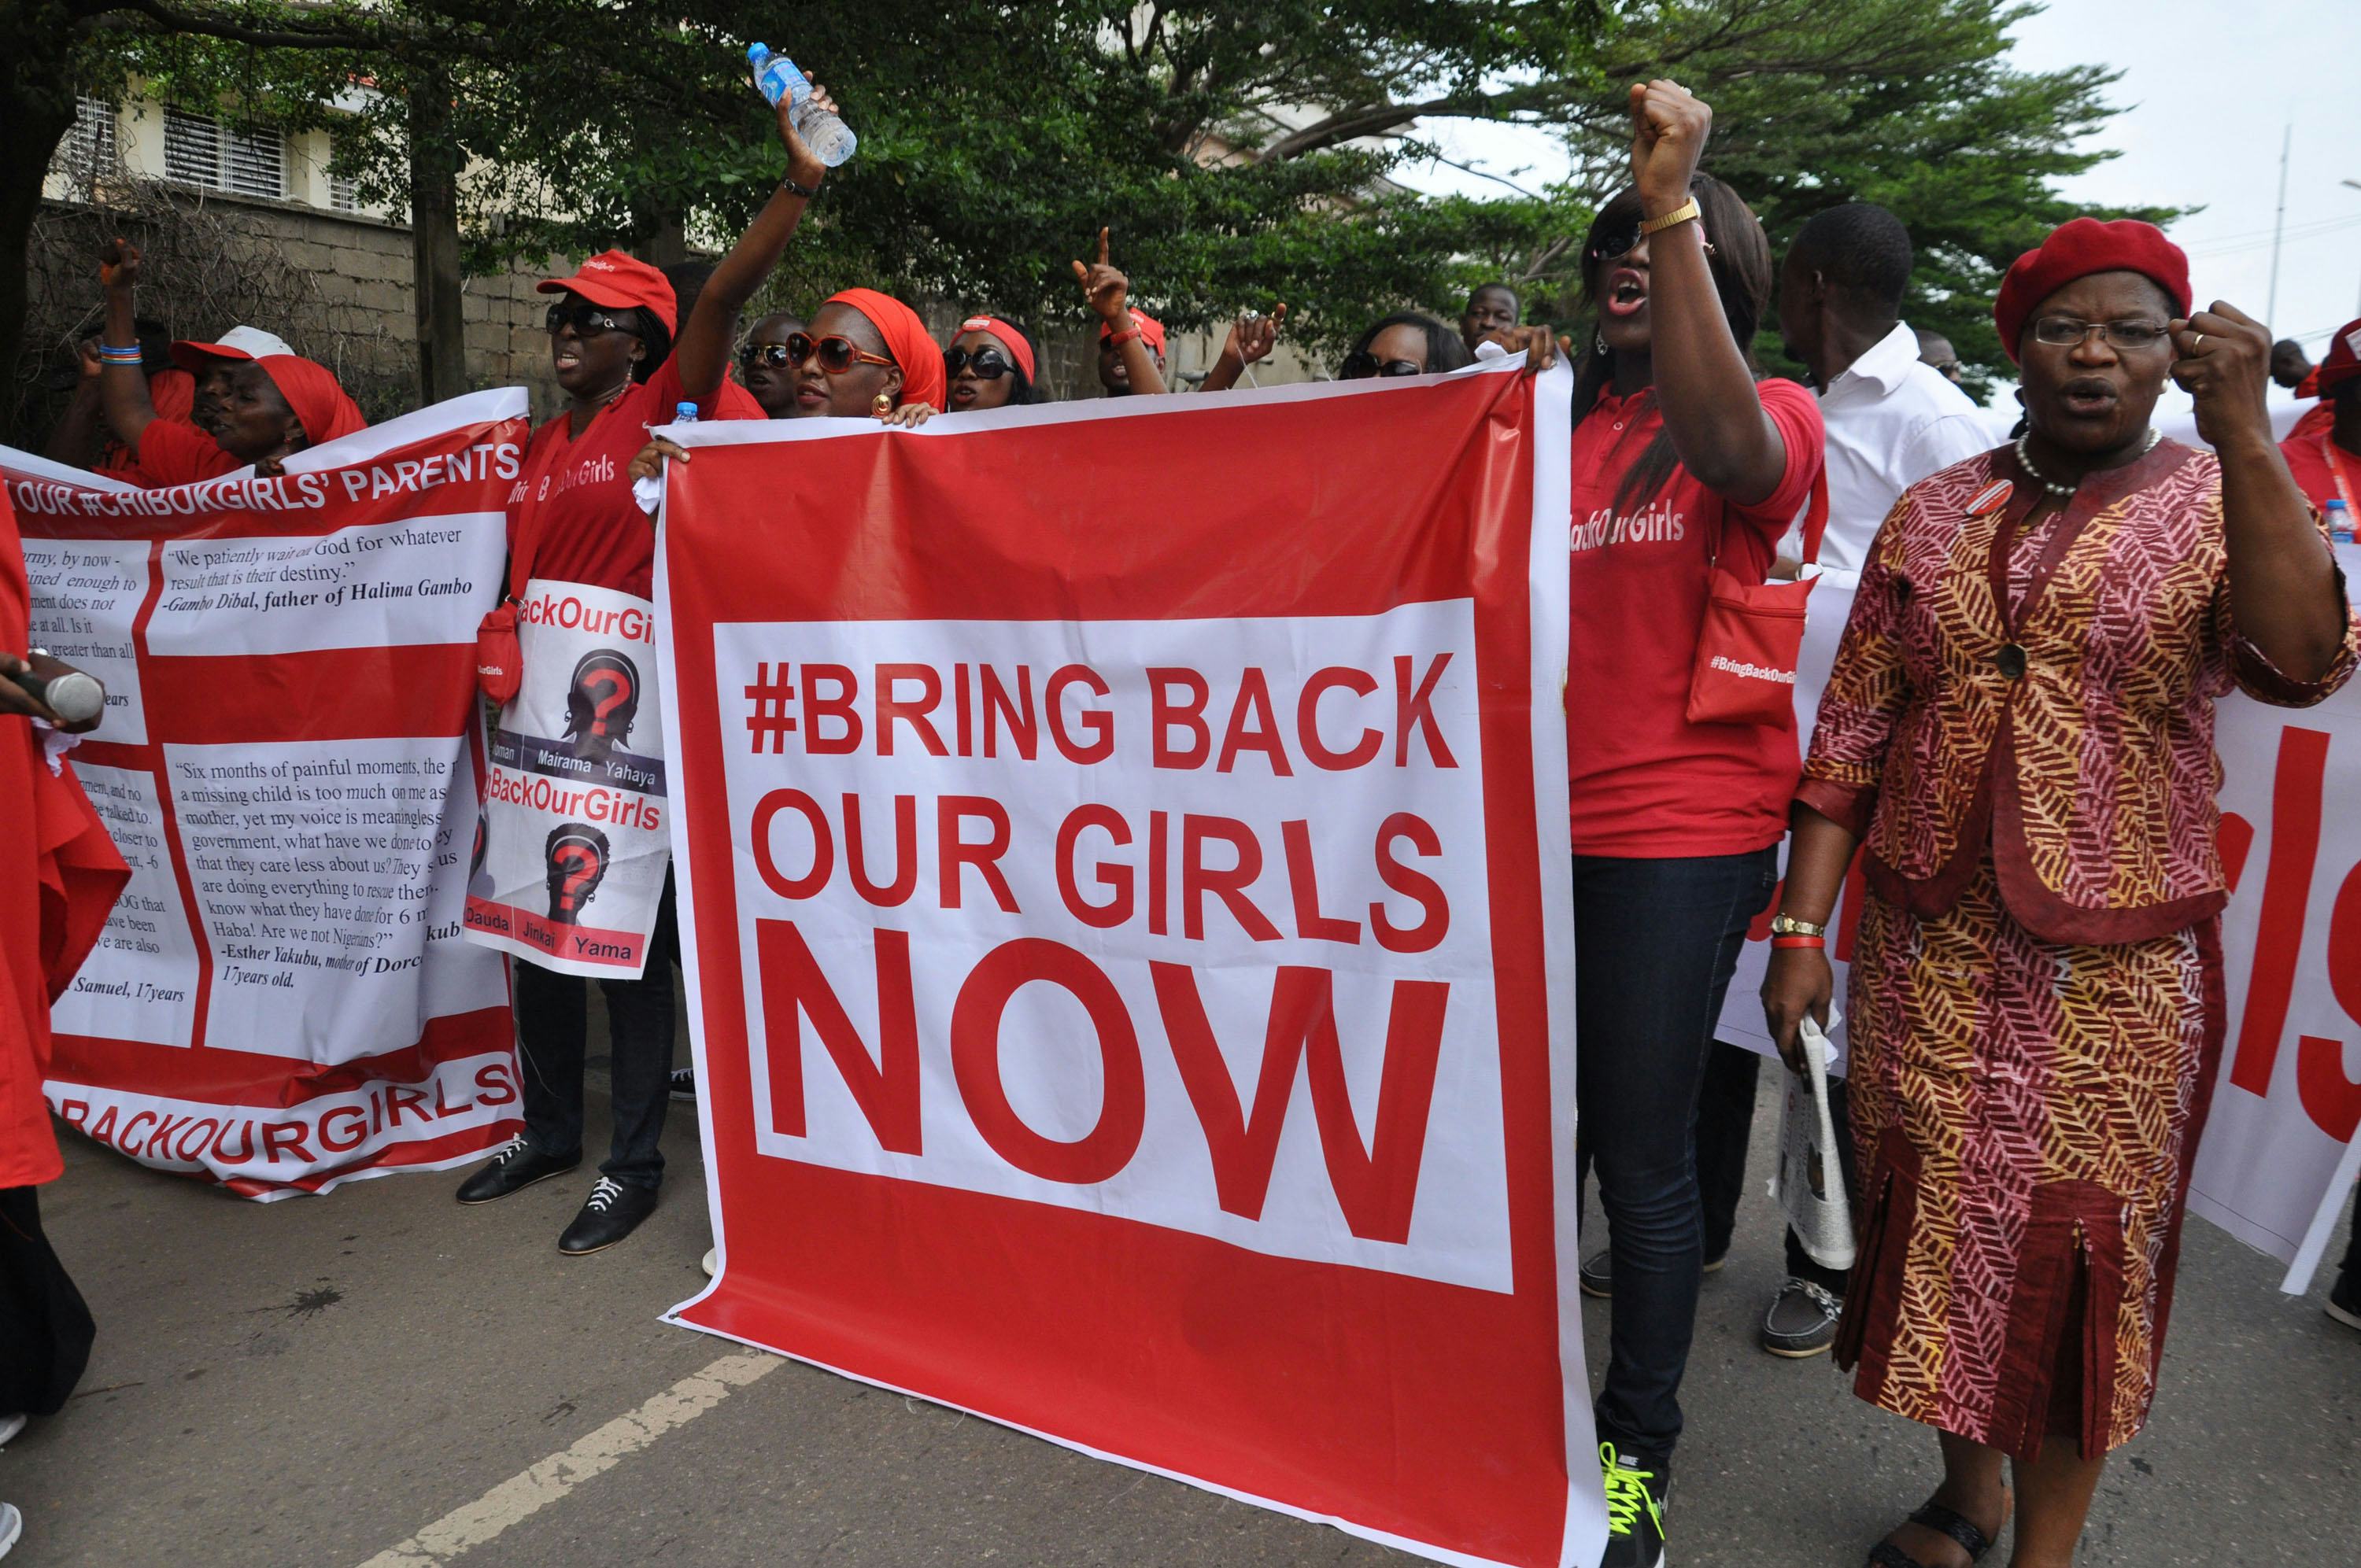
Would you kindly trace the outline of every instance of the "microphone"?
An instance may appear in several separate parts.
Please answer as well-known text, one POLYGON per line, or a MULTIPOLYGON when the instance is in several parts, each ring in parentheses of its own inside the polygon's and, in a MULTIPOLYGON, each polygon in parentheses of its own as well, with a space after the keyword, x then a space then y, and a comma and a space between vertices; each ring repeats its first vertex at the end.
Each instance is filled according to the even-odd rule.
POLYGON ((9 676, 19 687, 49 707, 65 724, 73 726, 100 717, 104 706, 104 687, 98 680, 82 670, 67 667, 46 680, 28 668, 9 676))

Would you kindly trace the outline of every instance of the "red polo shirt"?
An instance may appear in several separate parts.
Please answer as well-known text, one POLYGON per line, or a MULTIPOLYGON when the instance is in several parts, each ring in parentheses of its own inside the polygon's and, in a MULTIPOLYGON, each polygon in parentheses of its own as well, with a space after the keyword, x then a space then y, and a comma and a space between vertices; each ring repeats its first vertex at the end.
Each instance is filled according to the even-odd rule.
POLYGON ((1777 725, 1690 724, 1685 713, 1717 547, 1723 565, 1757 583, 1768 577, 1778 541, 1803 507, 1824 461, 1824 428, 1812 392, 1792 380, 1758 382, 1758 396, 1786 446, 1786 467, 1773 493, 1753 507, 1733 507, 1678 466, 1655 495, 1623 511, 1615 499, 1621 480, 1663 425, 1654 394, 1602 395, 1572 435, 1571 636, 1566 692, 1573 848, 1576 853, 1631 858, 1675 858, 1741 853, 1768 847, 1783 836, 1801 766, 1793 718, 1777 725))
POLYGON ((2279 446, 2296 483, 2316 508, 2323 508, 2330 499, 2344 499, 2357 522, 2361 522, 2361 455, 2334 447, 2330 425, 2323 423, 2307 432, 2301 423, 2279 446))
MULTIPOLYGON (((539 539, 528 576, 609 587, 644 598, 652 598, 654 528, 633 499, 627 466, 648 442, 650 430, 674 422, 678 403, 686 400, 674 360, 669 358, 651 377, 600 410, 578 436, 571 433, 570 414, 563 411, 536 429, 528 449, 524 472, 509 506, 510 547, 516 548, 521 521, 535 501, 540 509, 539 539)), ((727 380, 699 409, 700 419, 763 418, 762 408, 743 388, 727 380)))

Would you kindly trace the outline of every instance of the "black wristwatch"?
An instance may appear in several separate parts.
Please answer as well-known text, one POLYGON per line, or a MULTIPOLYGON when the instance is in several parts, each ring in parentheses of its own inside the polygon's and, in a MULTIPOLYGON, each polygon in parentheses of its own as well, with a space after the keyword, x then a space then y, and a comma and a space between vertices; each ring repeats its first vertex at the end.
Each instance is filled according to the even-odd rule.
POLYGON ((818 198, 818 192, 817 188, 805 186, 795 180, 791 171, 783 175, 780 183, 782 189, 808 201, 818 198))

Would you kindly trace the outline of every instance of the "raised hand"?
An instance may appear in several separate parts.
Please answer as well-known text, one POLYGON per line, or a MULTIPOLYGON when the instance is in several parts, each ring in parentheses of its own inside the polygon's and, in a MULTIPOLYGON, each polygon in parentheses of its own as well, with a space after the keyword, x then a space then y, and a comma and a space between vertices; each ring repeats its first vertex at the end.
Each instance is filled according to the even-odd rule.
POLYGON ((1549 323, 1533 323, 1507 328, 1490 334, 1491 338, 1510 354, 1522 352, 1526 358, 1526 374, 1537 374, 1555 363, 1565 342, 1555 336, 1549 323))
POLYGON ((1704 103, 1674 81, 1661 79, 1630 87, 1630 101, 1633 120, 1632 170, 1645 215, 1653 217, 1675 209, 1689 199, 1689 190, 1711 128, 1711 111, 1704 103))
POLYGON ((1126 325, 1128 282, 1126 276, 1109 263, 1109 228, 1102 227, 1098 236, 1097 261, 1089 267, 1078 259, 1071 263, 1092 312, 1121 331, 1126 325))
POLYGON ((1234 322, 1219 356, 1224 361, 1235 360, 1240 368, 1260 362, 1273 352, 1279 334, 1283 325, 1287 309, 1285 302, 1279 302, 1270 315, 1243 315, 1234 322))
POLYGON ((100 248, 99 257, 101 285, 110 291, 118 290, 130 291, 138 283, 141 258, 139 250, 118 236, 100 248))
POLYGON ((2266 401, 2271 339, 2269 330, 2234 306, 2217 300, 2206 310, 2169 323, 2177 357, 2171 367, 2172 378, 2193 397, 2199 436, 2218 451, 2239 439, 2269 438, 2270 425, 2266 401))
MULTIPOLYGON (((775 107, 778 133, 789 157, 789 178, 807 188, 817 189, 829 170, 807 146, 794 126, 793 115, 797 106, 792 95, 783 96, 775 107)), ((812 80, 807 102, 825 111, 840 115, 840 107, 821 83, 812 80)))

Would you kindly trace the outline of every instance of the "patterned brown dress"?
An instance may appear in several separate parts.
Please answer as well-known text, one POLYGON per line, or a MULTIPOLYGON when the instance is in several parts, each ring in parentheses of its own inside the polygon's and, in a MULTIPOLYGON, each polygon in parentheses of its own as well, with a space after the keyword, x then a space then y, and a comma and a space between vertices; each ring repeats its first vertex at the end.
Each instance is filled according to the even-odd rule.
POLYGON ((2357 652, 2352 614, 2339 659, 2319 682, 2290 680, 2237 632, 2230 619, 2217 463, 2169 441, 2130 466, 2087 480, 2064 511, 2026 531, 2038 493, 2005 447, 1933 476, 1903 495, 1874 543, 1819 714, 1799 799, 1863 837, 1870 893, 1856 941, 1848 1003, 1862 1245, 1836 1349, 1864 1400, 2027 1459, 2057 1431, 2093 1457, 2128 1440, 2147 1419, 2166 1327, 2189 1172, 2218 1064, 2225 1018, 2217 916, 2227 896, 2218 854, 2213 703, 2234 686, 2284 706, 2319 702, 2349 678, 2357 652))

